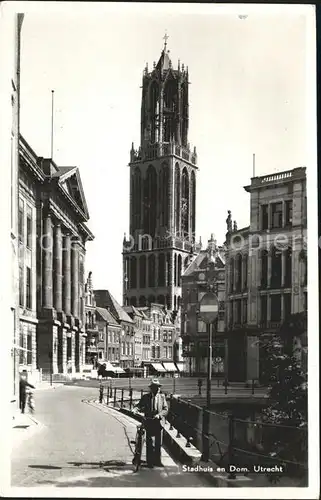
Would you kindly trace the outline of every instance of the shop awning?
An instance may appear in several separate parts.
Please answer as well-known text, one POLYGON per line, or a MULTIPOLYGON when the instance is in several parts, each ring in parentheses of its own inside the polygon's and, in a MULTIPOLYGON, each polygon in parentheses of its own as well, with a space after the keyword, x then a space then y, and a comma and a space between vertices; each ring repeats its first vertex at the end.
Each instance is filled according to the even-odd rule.
POLYGON ((122 368, 117 366, 118 367, 113 367, 114 373, 125 373, 125 372, 122 368))
POLYGON ((164 362, 163 365, 167 372, 177 372, 177 369, 175 365, 173 364, 175 363, 168 362, 164 362))
POLYGON ((176 363, 176 365, 178 369, 178 371, 183 372, 184 370, 184 363, 176 363))
POLYGON ((159 363, 151 363, 151 365, 154 369, 155 370, 159 372, 166 372, 165 368, 159 363))

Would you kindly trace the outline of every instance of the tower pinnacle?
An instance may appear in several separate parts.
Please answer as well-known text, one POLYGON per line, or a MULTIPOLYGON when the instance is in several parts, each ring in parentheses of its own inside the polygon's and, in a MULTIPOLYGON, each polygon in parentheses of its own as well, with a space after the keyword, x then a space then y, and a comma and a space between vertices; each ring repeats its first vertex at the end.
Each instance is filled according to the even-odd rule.
POLYGON ((167 45, 167 41, 169 37, 167 34, 167 32, 165 29, 165 34, 163 38, 165 40, 164 43, 164 51, 166 51, 167 45))

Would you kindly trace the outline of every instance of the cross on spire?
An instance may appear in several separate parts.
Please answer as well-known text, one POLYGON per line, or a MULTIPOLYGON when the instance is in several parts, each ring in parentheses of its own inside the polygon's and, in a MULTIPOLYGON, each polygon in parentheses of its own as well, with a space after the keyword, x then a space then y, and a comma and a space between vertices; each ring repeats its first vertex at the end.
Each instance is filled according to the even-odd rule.
POLYGON ((163 38, 165 40, 164 45, 164 50, 166 50, 167 45, 167 41, 169 37, 167 34, 166 30, 165 33, 165 34, 163 38))

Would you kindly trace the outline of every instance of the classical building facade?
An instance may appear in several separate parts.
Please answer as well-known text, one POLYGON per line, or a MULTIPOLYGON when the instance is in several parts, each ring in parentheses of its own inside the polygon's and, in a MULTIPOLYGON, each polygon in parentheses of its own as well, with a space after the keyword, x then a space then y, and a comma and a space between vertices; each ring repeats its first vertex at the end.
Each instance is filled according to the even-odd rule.
POLYGON ((85 360, 85 309, 84 274, 85 244, 94 238, 86 225, 89 217, 78 168, 74 167, 58 167, 53 160, 38 157, 25 140, 20 135, 19 160, 20 183, 19 220, 20 248, 19 264, 20 268, 20 301, 21 305, 20 334, 21 343, 31 347, 30 364, 42 369, 43 373, 47 372, 56 373, 79 372, 85 360), (34 322, 36 318, 36 343, 34 336, 34 322))
MULTIPOLYGON (((307 309, 307 226, 306 175, 305 168, 297 168, 292 170, 266 176, 252 178, 251 184, 244 188, 250 195, 250 226, 238 230, 235 222, 232 228, 231 212, 227 218, 226 253, 226 322, 228 342, 228 371, 230 380, 247 381, 260 378, 264 364, 259 340, 264 335, 272 335, 280 331, 280 327, 294 315, 304 314, 307 309)), ((306 345, 306 335, 302 334, 298 340, 302 345, 306 345)))
MULTIPOLYGON (((24 348, 20 346, 19 339, 20 326, 19 323, 19 255, 18 220, 19 176, 19 146, 20 124, 20 64, 21 42, 21 31, 24 15, 22 14, 14 14, 12 21, 12 44, 8 39, 8 46, 11 50, 13 66, 12 78, 10 84, 9 97, 11 98, 12 120, 11 132, 9 130, 7 145, 7 151, 10 152, 7 156, 10 163, 11 177, 10 175, 11 187, 8 186, 8 193, 10 193, 11 217, 6 233, 10 236, 11 270, 10 268, 11 290, 8 288, 10 307, 10 312, 8 324, 10 328, 11 358, 12 368, 12 378, 10 382, 13 397, 12 401, 18 404, 19 384, 19 362, 22 361, 21 356, 24 348)), ((1 150, 5 152, 4 143, 1 150)))
POLYGON ((95 298, 97 306, 108 310, 112 315, 120 326, 120 335, 119 339, 120 351, 120 367, 124 369, 133 367, 135 362, 135 357, 134 353, 135 345, 135 325, 133 321, 108 290, 95 290, 95 298))
POLYGON ((181 275, 189 258, 189 254, 195 252, 195 214, 197 158, 196 150, 191 151, 188 139, 189 111, 188 87, 189 83, 188 69, 180 64, 174 69, 165 45, 159 60, 150 72, 146 66, 143 75, 141 113, 141 139, 138 151, 132 146, 130 157, 130 238, 124 237, 123 264, 123 304, 138 307, 150 306, 153 302, 165 305, 170 310, 179 310, 181 302, 181 275))
POLYGON ((208 372, 208 331, 206 325, 199 316, 199 303, 204 295, 211 287, 218 297, 219 306, 218 317, 214 325, 212 352, 212 374, 223 376, 227 369, 227 348, 225 334, 225 246, 218 246, 212 235, 205 250, 201 251, 197 257, 193 258, 182 276, 182 310, 181 333, 183 344, 183 353, 185 361, 185 371, 191 374, 203 376, 208 372))

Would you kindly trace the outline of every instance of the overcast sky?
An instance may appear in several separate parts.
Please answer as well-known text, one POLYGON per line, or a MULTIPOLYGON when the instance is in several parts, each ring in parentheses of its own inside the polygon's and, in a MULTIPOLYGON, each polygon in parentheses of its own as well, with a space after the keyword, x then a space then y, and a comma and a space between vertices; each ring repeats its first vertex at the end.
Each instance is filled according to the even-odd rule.
POLYGON ((129 226, 129 153, 132 141, 139 146, 142 72, 147 61, 150 69, 160 56, 165 29, 169 35, 168 46, 174 68, 179 60, 190 68, 190 116, 189 143, 197 148, 198 155, 196 231, 205 244, 212 231, 220 244, 225 239, 227 209, 240 227, 249 225, 249 195, 242 187, 248 184, 252 175, 252 154, 256 153, 256 176, 308 165, 306 107, 308 89, 306 63, 306 17, 292 5, 281 13, 252 12, 249 6, 239 6, 238 12, 224 14, 215 6, 193 5, 193 12, 188 13, 189 6, 170 4, 156 7, 144 5, 130 9, 124 4, 105 4, 101 12, 84 13, 74 4, 71 12, 26 13, 22 30, 21 91, 21 132, 39 156, 50 157, 51 89, 55 90, 54 160, 59 166, 75 165, 79 167, 90 215, 89 227, 95 235, 95 240, 87 246, 86 272, 93 271, 94 288, 108 288, 118 300, 122 300, 122 239, 129 226), (240 19, 238 15, 248 13, 248 18, 240 19))

